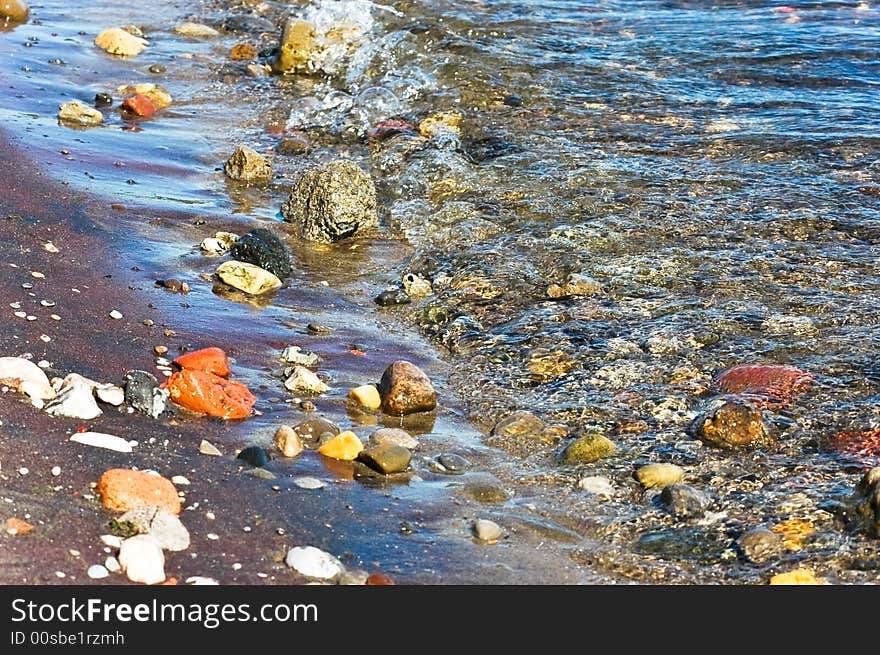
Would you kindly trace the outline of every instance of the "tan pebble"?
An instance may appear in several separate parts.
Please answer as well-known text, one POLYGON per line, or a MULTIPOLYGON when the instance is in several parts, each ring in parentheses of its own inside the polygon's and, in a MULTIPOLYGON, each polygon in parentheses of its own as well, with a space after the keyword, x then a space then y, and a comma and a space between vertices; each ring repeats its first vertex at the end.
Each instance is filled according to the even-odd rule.
POLYGON ((348 395, 348 398, 364 407, 375 411, 381 407, 381 397, 377 388, 375 385, 370 384, 368 385, 363 385, 351 390, 348 395))

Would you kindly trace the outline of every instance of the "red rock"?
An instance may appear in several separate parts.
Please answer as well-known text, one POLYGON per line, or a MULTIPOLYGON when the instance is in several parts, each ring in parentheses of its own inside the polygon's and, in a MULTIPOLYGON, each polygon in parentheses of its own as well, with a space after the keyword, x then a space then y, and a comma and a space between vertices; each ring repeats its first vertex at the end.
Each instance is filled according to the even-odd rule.
POLYGON ((398 134, 411 133, 415 134, 416 130, 415 126, 401 119, 392 118, 381 121, 371 128, 366 131, 369 138, 377 140, 383 140, 398 134))
POLYGON ((174 514, 179 514, 181 507, 181 501, 173 484, 165 478, 144 472, 127 469, 112 469, 105 472, 98 482, 97 493, 101 496, 105 507, 118 512, 125 512, 140 507, 158 506, 174 514))
POLYGON ((716 393, 743 395, 757 405, 772 408, 780 408, 789 404, 794 397, 809 386, 814 378, 811 374, 793 366, 765 365, 740 365, 724 371, 713 380, 711 389, 716 393))
POLYGON ((366 585, 378 586, 379 585, 395 585, 396 583, 390 577, 385 574, 380 572, 376 572, 369 575, 366 581, 366 585))
POLYGON ((9 517, 6 522, 6 529, 13 532, 18 535, 23 535, 27 534, 33 530, 34 526, 24 521, 14 517, 9 517))
POLYGON ((880 429, 860 432, 843 432, 835 435, 828 440, 828 447, 834 452, 852 457, 866 466, 875 466, 880 464, 880 429))
POLYGON ((176 403, 193 411, 225 419, 240 419, 250 415, 256 399, 243 384, 225 379, 217 375, 199 370, 182 369, 167 379, 160 387, 169 389, 171 399, 176 403))
POLYGON ((137 94, 123 101, 121 105, 123 109, 140 117, 149 117, 157 111, 155 104, 147 97, 141 94, 137 94))
POLYGON ((210 347, 190 352, 180 356, 173 360, 173 363, 183 369, 187 369, 201 371, 224 377, 228 376, 230 372, 226 355, 222 349, 215 347, 210 347))

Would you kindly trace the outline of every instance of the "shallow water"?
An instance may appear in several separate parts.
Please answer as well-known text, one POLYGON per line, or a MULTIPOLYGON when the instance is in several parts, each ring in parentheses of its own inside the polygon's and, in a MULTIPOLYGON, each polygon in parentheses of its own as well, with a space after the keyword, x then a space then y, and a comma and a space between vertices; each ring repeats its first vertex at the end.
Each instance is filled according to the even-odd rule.
MULTIPOLYGON (((9 89, 0 102, 0 115, 11 132, 25 137, 36 163, 76 191, 137 206, 138 240, 120 238, 119 249, 143 270, 142 285, 172 275, 196 280, 186 321, 193 333, 224 333, 241 348, 242 380, 267 387, 259 405, 265 423, 286 404, 270 402, 265 344, 283 346, 293 325, 325 317, 344 332, 316 345, 340 390, 327 409, 342 412, 344 390, 376 375, 375 362, 346 356, 351 345, 379 351, 407 343, 410 354, 449 378, 442 388, 452 415, 461 407, 483 434, 513 409, 528 409, 575 432, 594 426, 613 436, 622 454, 599 464, 572 469, 555 465, 556 443, 522 457, 480 448, 480 434, 441 414, 431 431, 453 446, 482 449, 485 466, 518 491, 499 521, 538 516, 586 571, 614 572, 636 580, 753 582, 805 562, 835 581, 877 581, 876 545, 821 503, 847 497, 865 462, 828 452, 824 440, 838 432, 880 427, 878 404, 878 244, 880 240, 880 10, 865 3, 667 2, 400 2, 326 1, 300 7, 278 2, 162 4, 162 11, 49 2, 33 6, 32 21, 0 36, 0 57, 9 89), (793 364, 816 375, 813 387, 775 418, 781 445, 771 452, 725 453, 702 447, 684 432, 715 372, 738 363, 793 364), (372 172, 380 191, 381 235, 324 249, 301 243, 277 213, 287 188, 304 167, 341 157, 353 158, 372 172), (196 244, 217 229, 244 230, 259 223, 284 233, 294 252, 296 293, 279 293, 268 307, 256 308, 215 295, 199 275, 212 269, 196 244), (333 52, 316 76, 252 77, 226 54, 238 42, 272 49, 287 13, 333 22, 343 14, 363 30, 353 53, 333 52), (688 468, 688 481, 717 495, 715 513, 674 538, 686 545, 673 551, 643 549, 645 535, 680 529, 630 477, 634 466, 650 461, 672 461, 688 468), (142 80, 165 84, 176 102, 155 119, 128 124, 111 110, 103 128, 75 131, 55 124, 58 103, 142 80), (811 537, 768 569, 738 560, 732 541, 748 527, 778 524, 791 517, 811 523, 811 537), (277 179, 266 189, 241 188, 223 177, 222 164, 239 141, 267 153, 292 134, 309 139, 307 154, 272 156, 277 179), (460 112, 461 134, 370 140, 365 131, 392 114, 416 124, 431 113, 460 112), (136 23, 152 41, 143 55, 125 61, 96 51, 91 42, 99 28, 136 23), (435 294, 399 308, 378 310, 371 298, 412 271, 434 281, 435 294), (572 273, 588 274, 602 287, 594 296, 551 299, 546 290, 572 273), (216 39, 189 39, 170 32, 175 20, 191 17, 225 31, 216 39), (617 490, 609 500, 577 488, 584 475, 607 475, 617 490), (416 338, 409 342, 402 324, 416 327, 437 346, 442 363, 416 338), (250 353, 246 344, 256 316, 260 326, 250 353), (156 62, 167 66, 164 75, 147 71, 156 62)), ((155 293, 158 310, 178 312, 179 298, 155 293)), ((413 503, 431 492, 410 486, 413 503)))

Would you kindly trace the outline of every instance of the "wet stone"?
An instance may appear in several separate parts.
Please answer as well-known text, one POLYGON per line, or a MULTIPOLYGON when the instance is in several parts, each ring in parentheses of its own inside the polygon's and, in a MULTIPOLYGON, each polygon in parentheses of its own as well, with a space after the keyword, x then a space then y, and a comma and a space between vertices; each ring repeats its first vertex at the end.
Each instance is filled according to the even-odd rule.
POLYGON ((404 430, 396 428, 379 428, 370 435, 368 443, 372 446, 384 445, 383 444, 400 446, 410 450, 417 448, 419 443, 414 437, 404 430))
POLYGON ((494 543, 503 537, 504 533, 503 529, 496 522, 486 519, 478 519, 474 522, 473 529, 474 535, 479 540, 488 543, 494 543))
POLYGON ((289 458, 295 457, 301 453, 303 449, 303 445, 295 430, 291 426, 283 425, 276 430, 274 437, 274 443, 283 456, 289 458))
POLYGON ((111 95, 106 93, 97 93, 94 98, 94 105, 97 107, 108 107, 113 105, 113 99, 111 95))
POLYGON ((125 402, 136 410, 156 419, 165 409, 168 394, 167 390, 159 389, 157 378, 147 371, 135 370, 126 373, 124 386, 125 402))
POLYGON ((736 542, 743 555, 748 561, 759 564, 782 556, 785 552, 783 538, 778 534, 766 528, 761 527, 750 530, 742 534, 736 542))
POLYGON ((614 495, 614 488, 611 482, 608 478, 601 476, 588 476, 578 480, 578 488, 596 496, 605 497, 610 497, 614 495))
POLYGON ((500 480, 489 474, 474 474, 467 479, 461 489, 461 493, 465 496, 473 500, 486 504, 502 503, 510 499, 511 495, 504 487, 500 480))
POLYGON ((335 578, 343 573, 345 568, 339 560, 331 554, 311 546, 301 547, 297 546, 290 549, 286 554, 285 561, 286 565, 302 575, 312 578, 330 580, 335 578))
POLYGON ((302 351, 300 346, 291 345, 285 348, 280 357, 281 361, 290 364, 302 366, 311 368, 316 366, 319 362, 319 356, 312 352, 302 351))
POLYGON ((334 423, 322 417, 317 417, 303 420, 294 427, 294 431, 306 444, 313 444, 318 442, 322 435, 328 434, 332 438, 340 433, 340 428, 334 423))
POLYGON ((722 535, 694 527, 683 528, 653 532, 642 535, 635 544, 636 552, 665 559, 694 559, 704 563, 712 563, 721 561, 724 553, 730 542, 722 535))
POLYGON ((660 501, 671 514, 681 519, 696 518, 702 516, 713 501, 709 495, 686 484, 677 483, 666 486, 660 494, 660 501))
POLYGON ((249 446, 241 450, 237 456, 237 459, 241 460, 255 467, 261 467, 266 465, 270 460, 269 456, 262 447, 254 445, 255 446, 249 446))
POLYGON ((401 360, 390 365, 383 374, 378 387, 382 400, 382 410, 388 414, 399 416, 417 412, 432 411, 436 406, 436 393, 429 378, 420 368, 409 362, 401 360))
POLYGON ((410 304, 412 301, 410 297, 404 289, 398 288, 391 288, 383 291, 375 297, 374 302, 381 307, 397 306, 399 305, 410 304))
POLYGON ((859 482, 857 490, 857 509, 864 522, 865 527, 869 535, 880 538, 880 467, 876 467, 867 472, 859 482))
POLYGON ((282 281, 272 273, 258 266, 249 263, 230 260, 220 265, 215 272, 219 279, 228 285, 252 295, 261 295, 274 290, 282 286, 282 281))
POLYGON ((248 183, 264 183, 272 180, 272 165, 268 159, 247 145, 240 145, 223 166, 227 176, 231 179, 248 183))
POLYGON ((500 448, 518 457, 525 457, 541 450, 554 443, 554 439, 545 434, 546 424, 542 419, 527 411, 516 411, 499 421, 494 427, 489 437, 485 439, 487 445, 500 448))
POLYGON ((332 243, 378 225, 376 189, 371 176, 353 162, 341 159, 307 171, 295 185, 281 209, 283 220, 299 225, 302 238, 321 243, 332 243))
POLYGON ((569 443, 563 451, 560 457, 561 464, 567 465, 587 463, 591 463, 613 455, 617 449, 613 442, 601 435, 594 434, 580 437, 569 443))
POLYGON ((385 474, 397 473, 406 470, 409 465, 411 458, 411 454, 409 450, 401 446, 389 444, 373 445, 360 452, 357 459, 375 470, 385 474))
POLYGON ((459 474, 463 473, 470 468, 470 462, 465 458, 459 455, 452 453, 439 454, 437 461, 443 468, 443 472, 453 474, 459 474))
POLYGON ((714 446, 729 448, 756 448, 767 447, 773 444, 773 439, 764 421, 762 410, 747 400, 733 397, 725 397, 711 401, 706 407, 691 423, 687 429, 692 436, 714 446))
POLYGON ((230 255, 236 260, 252 264, 270 272, 283 281, 291 276, 292 270, 289 249, 283 241, 266 228, 257 228, 245 234, 235 241, 230 250, 230 255))
POLYGON ((641 485, 646 488, 663 487, 679 482, 684 476, 684 469, 676 465, 667 463, 653 463, 642 466, 636 471, 634 475, 641 485))

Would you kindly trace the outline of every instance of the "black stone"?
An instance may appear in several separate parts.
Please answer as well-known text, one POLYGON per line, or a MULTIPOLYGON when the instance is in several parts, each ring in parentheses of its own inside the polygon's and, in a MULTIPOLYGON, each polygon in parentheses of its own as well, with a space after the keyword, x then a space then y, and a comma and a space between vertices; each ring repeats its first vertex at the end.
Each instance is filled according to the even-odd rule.
POLYGON ((159 385, 157 379, 150 372, 139 370, 134 370, 126 373, 125 377, 124 396, 125 402, 138 411, 148 414, 152 412, 154 391, 159 385))
POLYGON ((521 96, 514 94, 509 94, 504 97, 503 102, 506 106, 515 107, 521 107, 523 104, 523 100, 521 96))
POLYGON ((379 294, 374 300, 376 304, 382 307, 402 305, 411 303, 411 299, 404 289, 400 288, 401 289, 388 289, 379 294))
POLYGON ((111 106, 113 103, 113 99, 111 95, 106 93, 96 93, 94 100, 94 105, 97 107, 102 107, 111 106))
POLYGON ((280 239, 267 229, 263 228, 258 228, 247 233, 237 240, 230 251, 231 256, 236 260, 256 265, 272 273, 282 280, 288 278, 292 273, 289 249, 280 239))
POLYGON ((473 142, 466 147, 466 153, 473 162, 479 163, 497 158, 506 155, 521 152, 522 148, 518 145, 495 136, 490 136, 473 142))
POLYGON ((259 446, 249 446, 240 451, 236 458, 244 461, 252 466, 259 467, 265 466, 270 460, 269 456, 263 448, 259 446))
POLYGON ((688 485, 679 483, 666 486, 660 494, 660 500, 669 512, 678 518, 693 518, 702 516, 711 503, 711 499, 707 494, 688 485))
POLYGON ((162 74, 166 72, 166 67, 162 64, 152 64, 148 69, 150 73, 155 74, 162 74))
POLYGON ((464 473, 470 466, 470 462, 465 458, 459 455, 452 453, 445 453, 437 456, 437 462, 446 469, 446 473, 457 474, 464 473))

